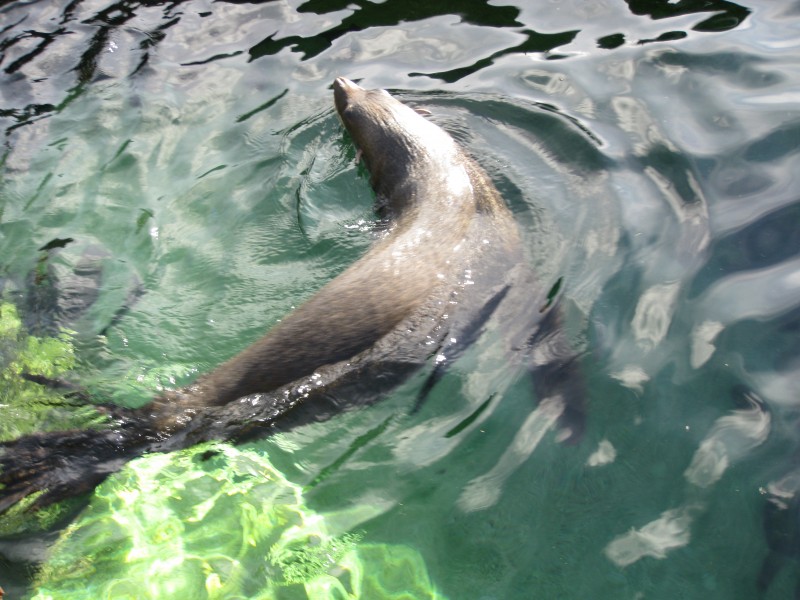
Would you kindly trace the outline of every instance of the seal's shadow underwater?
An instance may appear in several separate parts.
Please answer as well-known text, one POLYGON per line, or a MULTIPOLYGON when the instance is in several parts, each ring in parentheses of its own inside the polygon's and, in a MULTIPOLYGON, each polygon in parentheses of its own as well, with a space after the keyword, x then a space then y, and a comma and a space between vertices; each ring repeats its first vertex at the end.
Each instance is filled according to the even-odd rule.
POLYGON ((185 388, 167 391, 139 410, 109 408, 109 423, 102 429, 65 431, 29 435, 0 445, 0 514, 35 492, 28 508, 38 508, 90 490, 131 459, 146 453, 171 451, 209 440, 239 441, 313 421, 326 419, 344 410, 370 404, 419 369, 428 369, 417 400, 417 407, 450 366, 481 333, 490 319, 500 328, 507 351, 518 367, 531 372, 539 399, 549 398, 558 403, 569 439, 578 439, 583 429, 583 385, 577 356, 559 326, 558 301, 552 302, 552 287, 538 283, 524 261, 520 236, 511 213, 485 171, 460 148, 448 133, 383 90, 367 90, 340 76, 333 84, 335 107, 368 170, 380 213, 391 224, 363 257, 330 282, 254 344, 185 388))

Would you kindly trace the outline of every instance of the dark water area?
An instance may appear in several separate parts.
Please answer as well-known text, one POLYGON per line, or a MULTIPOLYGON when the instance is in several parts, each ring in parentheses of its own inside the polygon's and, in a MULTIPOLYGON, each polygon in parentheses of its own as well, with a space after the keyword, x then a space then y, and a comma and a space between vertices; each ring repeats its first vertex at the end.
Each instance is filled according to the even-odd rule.
MULTIPOLYGON (((587 387, 587 430, 577 445, 561 443, 555 410, 507 363, 491 326, 445 376, 418 412, 411 411, 421 379, 414 376, 380 404, 242 446, 222 446, 212 460, 193 450, 143 457, 113 476, 53 526, 31 513, 0 518, 0 583, 8 598, 237 598, 714 599, 796 599, 800 585, 800 20, 800 2, 653 1, 403 2, 95 2, 10 2, 0 7, 0 287, 30 336, 56 336, 59 321, 74 331, 69 377, 118 405, 139 406, 160 389, 184 384, 237 353, 363 254, 375 237, 373 197, 366 174, 333 109, 331 83, 340 74, 426 110, 486 169, 516 217, 531 264, 546 287, 561 280, 563 327, 578 350, 587 387), (57 323, 44 307, 55 305, 62 311, 57 323)), ((43 412, 2 377, 0 435, 67 426, 81 407, 43 412)), ((12 360, 3 341, 0 352, 6 374, 12 360)))

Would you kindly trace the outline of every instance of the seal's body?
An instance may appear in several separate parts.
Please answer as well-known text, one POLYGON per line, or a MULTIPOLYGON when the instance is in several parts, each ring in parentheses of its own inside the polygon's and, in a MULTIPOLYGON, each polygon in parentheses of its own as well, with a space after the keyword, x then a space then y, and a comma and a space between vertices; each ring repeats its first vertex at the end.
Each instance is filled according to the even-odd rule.
POLYGON ((487 175, 472 159, 468 158, 447 133, 382 90, 366 90, 341 77, 333 83, 337 111, 360 150, 380 205, 391 224, 386 234, 365 255, 262 338, 183 393, 187 401, 207 405, 221 405, 246 395, 270 391, 314 372, 317 368, 351 358, 370 348, 405 320, 416 321, 424 316, 414 314, 437 293, 441 301, 483 263, 482 255, 501 254, 505 269, 519 257, 519 237, 512 217, 487 175))
MULTIPOLYGON (((520 240, 513 218, 486 173, 443 130, 384 91, 364 89, 342 77, 333 83, 336 111, 358 147, 370 174, 379 209, 391 225, 373 247, 360 259, 254 344, 190 386, 167 392, 139 411, 111 410, 112 426, 105 430, 51 433, 28 436, 6 444, 0 460, 0 513, 34 491, 47 490, 34 503, 40 506, 91 488, 131 458, 152 451, 168 451, 211 439, 239 440, 275 428, 326 418, 349 407, 366 404, 427 363, 433 363, 422 393, 433 387, 445 368, 479 333, 485 321, 497 311, 515 311, 514 323, 523 333, 509 342, 518 348, 538 339, 531 330, 539 320, 542 295, 526 290, 512 293, 514 266, 521 262, 520 240)), ((564 365, 573 364, 558 344, 549 343, 551 371, 563 380, 564 365)))

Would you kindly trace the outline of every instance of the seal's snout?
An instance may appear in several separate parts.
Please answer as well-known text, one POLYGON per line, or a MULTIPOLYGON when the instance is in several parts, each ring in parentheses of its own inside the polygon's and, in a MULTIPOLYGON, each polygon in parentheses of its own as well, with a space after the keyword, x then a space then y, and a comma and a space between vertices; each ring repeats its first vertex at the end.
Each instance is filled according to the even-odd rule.
POLYGON ((334 89, 340 89, 346 92, 351 92, 357 90, 363 90, 363 88, 352 81, 344 77, 340 77, 335 78, 334 85, 334 89))
POLYGON ((349 98, 356 92, 364 90, 361 87, 349 79, 342 77, 337 77, 334 82, 334 100, 337 111, 341 114, 347 106, 349 102, 349 98))

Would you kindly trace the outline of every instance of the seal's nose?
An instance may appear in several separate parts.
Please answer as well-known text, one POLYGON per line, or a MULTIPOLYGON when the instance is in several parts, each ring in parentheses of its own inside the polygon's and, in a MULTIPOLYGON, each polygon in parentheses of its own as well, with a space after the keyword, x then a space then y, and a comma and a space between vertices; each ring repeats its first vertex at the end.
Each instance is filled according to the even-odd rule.
POLYGON ((334 91, 334 100, 337 111, 341 114, 347 107, 349 98, 356 92, 364 90, 361 87, 352 81, 344 77, 337 77, 333 83, 334 91))
POLYGON ((334 89, 340 88, 343 90, 348 91, 363 90, 360 86, 348 79, 340 76, 335 79, 334 84, 334 89))

